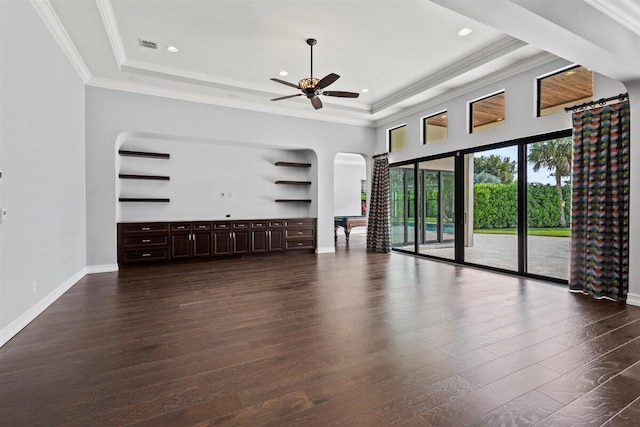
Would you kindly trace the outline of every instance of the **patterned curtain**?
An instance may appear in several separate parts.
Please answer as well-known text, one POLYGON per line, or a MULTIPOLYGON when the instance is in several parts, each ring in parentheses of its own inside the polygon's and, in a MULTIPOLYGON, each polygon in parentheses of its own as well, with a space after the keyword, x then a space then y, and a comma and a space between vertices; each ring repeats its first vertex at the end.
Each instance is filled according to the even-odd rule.
POLYGON ((375 157, 374 162, 369 210, 369 215, 367 225, 367 251, 389 253, 391 249, 390 238, 390 229, 389 174, 388 153, 375 157))
POLYGON ((597 298, 605 298, 626 301, 628 289, 628 251, 630 166, 629 141, 630 110, 628 101, 580 112, 573 113, 574 153, 573 158, 572 223, 570 290, 592 295, 597 298))

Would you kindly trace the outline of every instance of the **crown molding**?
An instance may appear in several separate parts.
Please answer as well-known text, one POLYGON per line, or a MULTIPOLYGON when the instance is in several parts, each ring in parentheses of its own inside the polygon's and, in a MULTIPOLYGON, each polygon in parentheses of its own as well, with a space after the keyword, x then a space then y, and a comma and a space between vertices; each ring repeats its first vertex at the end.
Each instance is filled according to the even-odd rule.
MULTIPOLYGON (((135 74, 153 77, 184 83, 210 87, 219 90, 227 91, 231 93, 240 93, 267 99, 282 96, 282 93, 276 93, 263 90, 261 85, 248 85, 228 80, 215 79, 205 73, 194 72, 163 66, 141 61, 127 59, 121 66, 121 70, 135 74)), ((324 102, 335 110, 339 110, 352 113, 370 115, 370 106, 365 104, 347 103, 343 103, 333 100, 324 102)), ((296 102, 300 105, 307 104, 307 99, 296 99, 289 102, 296 102)))
POLYGON ((58 17, 50 3, 49 0, 31 0, 30 2, 45 25, 53 37, 69 60, 71 64, 82 80, 85 83, 92 77, 90 72, 58 17))
POLYGON ((126 55, 115 16, 112 5, 111 0, 96 0, 97 7, 107 35, 117 63, 119 68, 126 59, 126 55))
POLYGON ((223 98, 185 91, 162 88, 131 82, 126 82, 104 78, 92 77, 86 83, 86 85, 101 88, 167 98, 237 109, 316 120, 352 125, 368 127, 374 127, 373 120, 361 118, 331 115, 314 110, 310 111, 297 110, 275 107, 271 104, 269 105, 243 101, 238 99, 227 98, 223 98))
POLYGON ((505 69, 500 70, 456 88, 449 90, 445 93, 404 109, 396 113, 378 120, 374 121, 374 125, 378 127, 394 123, 404 119, 408 116, 440 105, 446 102, 481 88, 494 84, 511 77, 555 60, 560 59, 556 56, 547 52, 543 52, 531 57, 523 60, 505 69))
POLYGON ((631 0, 618 0, 614 1, 608 0, 583 0, 588 4, 627 28, 632 31, 637 35, 640 35, 640 4, 631 0))
POLYGON ((459 60, 445 66, 417 81, 404 87, 390 95, 378 101, 373 103, 371 111, 374 114, 392 106, 398 103, 472 70, 478 67, 523 47, 528 44, 510 36, 504 36, 492 43, 491 43, 459 60))

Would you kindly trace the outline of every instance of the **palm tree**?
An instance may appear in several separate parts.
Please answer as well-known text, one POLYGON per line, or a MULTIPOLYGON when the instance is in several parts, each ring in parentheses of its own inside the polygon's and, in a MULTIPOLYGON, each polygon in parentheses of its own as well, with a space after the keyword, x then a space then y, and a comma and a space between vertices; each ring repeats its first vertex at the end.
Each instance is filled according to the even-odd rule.
POLYGON ((547 141, 532 143, 528 156, 528 160, 532 165, 535 172, 543 168, 551 170, 555 178, 556 189, 558 193, 560 201, 560 227, 567 227, 565 215, 562 188, 562 177, 570 177, 572 169, 572 159, 573 153, 571 137, 564 137, 566 138, 552 139, 547 141))

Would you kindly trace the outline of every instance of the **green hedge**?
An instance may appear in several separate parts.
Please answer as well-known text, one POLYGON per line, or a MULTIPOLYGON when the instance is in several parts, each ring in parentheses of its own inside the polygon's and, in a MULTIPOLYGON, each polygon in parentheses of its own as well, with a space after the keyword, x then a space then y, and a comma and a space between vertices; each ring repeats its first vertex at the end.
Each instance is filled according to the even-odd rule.
MULTIPOLYGON (((517 184, 477 183, 474 187, 474 228, 481 229, 512 228, 517 226, 517 184)), ((560 227, 560 200, 555 186, 547 184, 529 184, 528 189, 528 226, 536 228, 560 227)), ((563 194, 565 202, 565 217, 568 224, 570 220, 570 186, 566 184, 563 188, 563 194)))

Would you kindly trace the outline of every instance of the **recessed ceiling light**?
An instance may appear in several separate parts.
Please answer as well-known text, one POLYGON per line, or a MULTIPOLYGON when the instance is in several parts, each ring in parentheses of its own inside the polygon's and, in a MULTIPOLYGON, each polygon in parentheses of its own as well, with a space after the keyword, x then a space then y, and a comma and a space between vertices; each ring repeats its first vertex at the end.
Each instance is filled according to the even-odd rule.
POLYGON ((179 50, 176 46, 171 45, 167 45, 169 46, 166 46, 166 50, 172 53, 176 53, 180 51, 179 50))
POLYGON ((462 29, 458 32, 458 35, 462 37, 465 36, 469 35, 472 31, 472 29, 466 27, 462 29))
POLYGON ((441 115, 442 120, 443 119, 446 119, 448 117, 446 116, 448 115, 445 114, 441 115))
POLYGON ((570 70, 565 73, 568 77, 569 76, 576 74, 576 71, 574 70, 570 70))
POLYGON ((370 91, 366 88, 363 88, 361 91, 361 93, 367 93, 370 91))
POLYGON ((289 73, 285 70, 283 70, 279 72, 279 75, 282 76, 287 76, 288 74, 289 73))

